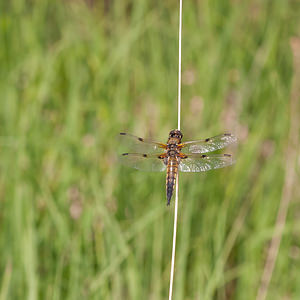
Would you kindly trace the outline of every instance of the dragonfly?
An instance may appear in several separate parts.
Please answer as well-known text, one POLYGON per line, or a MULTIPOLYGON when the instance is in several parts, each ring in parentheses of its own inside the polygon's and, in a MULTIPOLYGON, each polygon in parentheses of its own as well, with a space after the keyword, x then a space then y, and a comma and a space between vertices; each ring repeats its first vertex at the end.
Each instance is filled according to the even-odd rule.
POLYGON ((122 163, 127 166, 140 170, 158 172, 166 171, 166 189, 167 205, 170 205, 171 200, 176 182, 178 171, 185 172, 203 172, 214 169, 222 168, 233 164, 234 160, 231 154, 206 154, 223 148, 236 142, 237 138, 232 133, 227 133, 204 139, 182 142, 183 135, 180 130, 176 129, 170 131, 167 143, 156 142, 150 139, 140 137, 124 132, 119 133, 122 144, 126 146, 129 152, 122 153, 120 158, 122 163))

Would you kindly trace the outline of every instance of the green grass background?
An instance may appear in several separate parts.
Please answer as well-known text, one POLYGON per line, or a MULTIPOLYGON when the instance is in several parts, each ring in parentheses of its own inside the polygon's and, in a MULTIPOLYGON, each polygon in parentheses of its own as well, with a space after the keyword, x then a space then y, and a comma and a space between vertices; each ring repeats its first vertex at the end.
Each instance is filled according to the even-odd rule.
MULTIPOLYGON (((11 0, 0 3, 0 299, 166 299, 168 294, 173 222, 173 200, 171 207, 166 207, 165 174, 143 173, 120 166, 116 157, 118 144, 115 137, 121 130, 166 141, 169 130, 177 127, 178 9, 178 1, 91 1, 87 2, 49 0, 35 1, 11 0)), ((184 1, 183 24, 183 50, 182 131, 186 139, 204 138, 228 131, 238 135, 239 141, 235 154, 237 162, 233 167, 201 174, 180 174, 178 239, 174 288, 174 299, 255 299, 275 221, 285 179, 293 66, 290 38, 300 34, 300 6, 298 1, 251 1, 195 0, 184 1)), ((284 234, 267 299, 300 299, 300 194, 298 184, 294 189, 284 234)))

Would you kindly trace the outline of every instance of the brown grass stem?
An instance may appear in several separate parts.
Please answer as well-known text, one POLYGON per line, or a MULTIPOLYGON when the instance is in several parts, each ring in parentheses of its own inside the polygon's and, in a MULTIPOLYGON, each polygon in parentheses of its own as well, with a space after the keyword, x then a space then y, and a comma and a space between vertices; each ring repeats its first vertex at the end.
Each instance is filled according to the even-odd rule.
POLYGON ((290 125, 287 148, 285 170, 285 179, 280 204, 278 211, 273 235, 268 252, 256 299, 259 300, 265 300, 267 295, 268 290, 276 262, 285 225, 289 204, 292 198, 294 183, 295 185, 296 171, 295 167, 296 165, 297 155, 299 147, 299 118, 298 120, 299 111, 300 89, 298 84, 300 79, 300 38, 292 38, 290 42, 293 54, 293 59, 294 75, 291 94, 290 105, 290 125))

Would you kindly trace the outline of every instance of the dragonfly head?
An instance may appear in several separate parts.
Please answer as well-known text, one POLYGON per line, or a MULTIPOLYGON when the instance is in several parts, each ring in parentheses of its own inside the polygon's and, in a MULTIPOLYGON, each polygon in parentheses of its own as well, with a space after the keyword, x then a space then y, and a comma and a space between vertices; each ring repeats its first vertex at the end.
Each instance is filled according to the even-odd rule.
POLYGON ((177 138, 181 140, 183 136, 183 135, 180 130, 176 129, 171 131, 170 130, 169 137, 170 138, 177 138))

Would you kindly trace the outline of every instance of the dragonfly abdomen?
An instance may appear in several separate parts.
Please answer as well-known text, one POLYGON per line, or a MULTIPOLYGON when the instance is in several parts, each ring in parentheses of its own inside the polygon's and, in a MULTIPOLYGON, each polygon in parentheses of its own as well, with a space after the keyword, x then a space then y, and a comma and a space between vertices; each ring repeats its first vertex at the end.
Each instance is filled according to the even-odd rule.
POLYGON ((167 205, 169 205, 171 200, 177 176, 178 169, 178 165, 177 158, 175 157, 169 157, 168 160, 167 167, 166 186, 167 201, 167 205))

